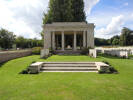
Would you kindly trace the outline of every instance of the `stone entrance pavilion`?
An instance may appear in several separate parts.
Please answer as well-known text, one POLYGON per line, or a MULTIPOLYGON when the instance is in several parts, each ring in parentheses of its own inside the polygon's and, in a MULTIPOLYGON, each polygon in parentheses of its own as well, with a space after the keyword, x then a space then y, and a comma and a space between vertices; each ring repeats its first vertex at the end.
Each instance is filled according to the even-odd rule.
POLYGON ((83 22, 55 22, 51 24, 46 24, 43 26, 44 32, 44 55, 47 55, 48 51, 49 47, 50 48, 55 51, 66 51, 70 50, 75 51, 82 50, 82 48, 86 48, 91 47, 89 48, 94 48, 94 29, 95 27, 93 23, 88 23, 90 24, 83 22))

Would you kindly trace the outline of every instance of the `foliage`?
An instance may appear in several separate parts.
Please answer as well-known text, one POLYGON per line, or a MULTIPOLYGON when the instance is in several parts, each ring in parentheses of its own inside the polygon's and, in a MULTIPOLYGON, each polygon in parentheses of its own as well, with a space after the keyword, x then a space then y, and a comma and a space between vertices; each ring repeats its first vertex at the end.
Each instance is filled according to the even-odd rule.
POLYGON ((113 45, 119 45, 120 43, 120 36, 116 35, 117 36, 114 36, 110 39, 109 40, 110 44, 113 45))
POLYGON ((42 38, 43 41, 44 39, 44 32, 42 31, 41 30, 40 35, 42 38))
POLYGON ((118 71, 113 67, 112 67, 110 63, 106 61, 102 61, 105 63, 109 65, 109 67, 104 67, 100 70, 99 71, 98 73, 101 74, 107 74, 105 73, 110 74, 114 74, 112 73, 117 74, 118 74, 118 71))
POLYGON ((82 55, 86 55, 89 54, 89 49, 91 48, 82 48, 82 52, 81 53, 82 55))
POLYGON ((95 39, 95 45, 98 46, 105 46, 110 45, 109 40, 108 39, 96 38, 95 39))
POLYGON ((26 68, 25 70, 21 70, 23 71, 18 74, 28 74, 29 72, 26 68))
POLYGON ((36 38, 32 39, 27 39, 21 36, 20 36, 18 37, 17 37, 15 42, 17 46, 17 48, 30 48, 37 47, 40 46, 38 47, 42 46, 43 43, 42 40, 37 40, 36 38))
POLYGON ((0 32, 0 47, 6 49, 12 48, 13 43, 14 45, 15 39, 15 35, 11 32, 9 32, 9 31, 5 29, 1 29, 0 32))
POLYGON ((3 29, 1 29, 0 32, 0 50, 16 48, 20 48, 23 49, 28 48, 39 47, 37 46, 42 47, 43 45, 43 40, 39 40, 35 38, 33 39, 29 39, 25 38, 22 36, 20 36, 16 37, 13 33, 8 31, 9 30, 3 29))
POLYGON ((122 30, 121 34, 119 37, 118 35, 114 36, 113 37, 109 39, 105 39, 95 38, 95 45, 98 46, 105 46, 110 45, 115 46, 119 45, 124 46, 128 46, 133 45, 133 31, 128 28, 124 27, 122 30))
POLYGON ((122 30, 122 32, 120 38, 120 45, 122 46, 126 46, 133 45, 133 31, 128 28, 124 27, 122 30))
POLYGON ((100 72, 97 73, 102 74, 118 74, 118 71, 113 67, 106 67, 108 68, 104 68, 98 71, 100 72))
POLYGON ((33 48, 32 49, 32 54, 37 54, 38 55, 39 53, 39 56, 42 48, 40 47, 35 47, 33 48))
POLYGON ((43 21, 43 25, 44 24, 55 22, 85 22, 86 20, 84 9, 84 1, 82 0, 50 0, 49 3, 49 9, 47 13, 44 13, 43 21))
POLYGON ((72 9, 71 7, 72 11, 73 20, 71 21, 78 22, 85 22, 86 20, 86 18, 84 8, 84 0, 71 0, 72 2, 72 9))

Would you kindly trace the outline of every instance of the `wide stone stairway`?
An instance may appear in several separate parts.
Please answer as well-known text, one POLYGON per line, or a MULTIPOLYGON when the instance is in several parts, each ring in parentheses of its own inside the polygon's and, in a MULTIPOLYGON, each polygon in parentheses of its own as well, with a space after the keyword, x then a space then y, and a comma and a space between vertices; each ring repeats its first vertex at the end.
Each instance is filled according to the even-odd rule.
POLYGON ((98 69, 95 63, 91 62, 47 62, 43 63, 43 64, 41 68, 41 72, 98 72, 98 69))

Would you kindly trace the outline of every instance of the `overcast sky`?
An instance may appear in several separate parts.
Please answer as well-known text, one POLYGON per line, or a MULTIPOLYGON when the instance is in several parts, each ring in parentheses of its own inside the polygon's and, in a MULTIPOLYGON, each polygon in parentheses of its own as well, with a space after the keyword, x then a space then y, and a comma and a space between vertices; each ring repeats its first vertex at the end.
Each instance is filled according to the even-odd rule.
MULTIPOLYGON (((14 32, 17 36, 23 36, 27 38, 40 38, 39 32, 42 30, 42 22, 43 12, 46 12, 48 8, 48 4, 49 0, 0 0, 0 28, 4 28, 9 30, 10 31, 14 32)), ((132 3, 133 5, 133 0, 84 0, 85 2, 85 10, 87 18, 88 23, 95 23, 96 26, 95 31, 95 37, 104 38, 109 38, 115 35, 119 35, 122 28, 123 27, 127 27, 131 29, 133 29, 133 8, 132 3)))

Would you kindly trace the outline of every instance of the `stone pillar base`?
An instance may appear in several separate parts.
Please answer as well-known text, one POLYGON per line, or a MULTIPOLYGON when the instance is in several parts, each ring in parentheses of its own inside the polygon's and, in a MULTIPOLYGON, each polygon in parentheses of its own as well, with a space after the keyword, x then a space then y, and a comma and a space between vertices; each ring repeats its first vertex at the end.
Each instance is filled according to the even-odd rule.
POLYGON ((43 58, 49 55, 49 49, 45 49, 41 50, 41 58, 43 58))

